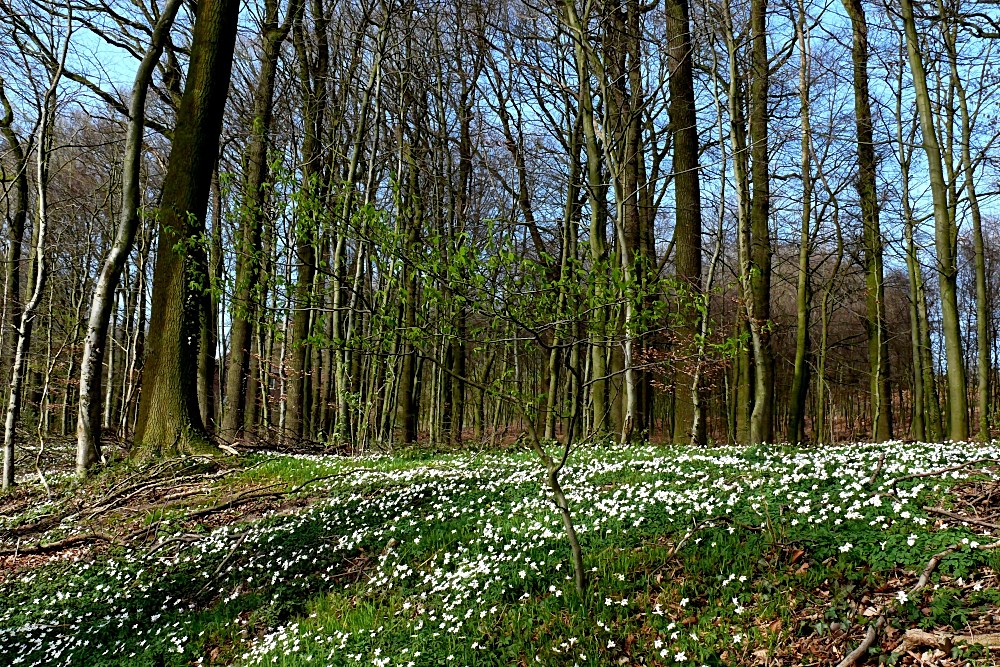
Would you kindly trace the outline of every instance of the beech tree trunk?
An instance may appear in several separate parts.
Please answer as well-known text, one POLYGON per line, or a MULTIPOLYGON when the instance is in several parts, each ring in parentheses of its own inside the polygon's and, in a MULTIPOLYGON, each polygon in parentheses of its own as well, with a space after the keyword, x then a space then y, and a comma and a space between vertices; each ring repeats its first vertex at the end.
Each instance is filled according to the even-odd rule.
POLYGON ((889 440, 893 437, 893 424, 889 368, 888 332, 886 323, 883 260, 883 242, 880 228, 878 194, 876 186, 876 164, 868 72, 868 27, 861 0, 842 0, 851 22, 854 100, 858 159, 858 188, 863 228, 867 318, 865 324, 867 338, 870 375, 870 397, 872 416, 872 438, 878 442, 889 440))
POLYGON ((287 374, 288 386, 284 427, 284 438, 293 442, 308 434, 312 374, 310 364, 312 347, 309 341, 312 319, 313 284, 316 272, 316 250, 320 221, 326 214, 325 194, 328 190, 323 167, 322 143, 327 111, 327 77, 329 70, 329 48, 326 27, 328 22, 322 0, 312 0, 310 7, 314 24, 313 35, 306 35, 301 20, 293 28, 293 40, 299 64, 300 89, 303 95, 303 120, 305 127, 302 150, 302 183, 298 209, 296 214, 294 308, 288 341, 289 355, 287 374), (309 51, 307 41, 315 44, 315 54, 309 51))
POLYGON ((811 374, 808 359, 810 352, 810 315, 812 294, 810 280, 810 232, 814 178, 812 172, 811 124, 810 103, 811 78, 809 52, 809 38, 806 31, 806 12, 803 0, 799 0, 796 34, 800 53, 800 118, 802 127, 801 148, 802 206, 800 221, 798 272, 796 290, 796 337, 793 376, 789 399, 788 440, 793 443, 805 442, 805 425, 806 403, 811 374))
MULTIPOLYGON (((709 314, 702 311, 702 223, 699 166, 699 146, 693 73, 691 31, 688 0, 666 0, 666 22, 670 68, 670 121, 673 139, 673 161, 675 205, 675 271, 682 325, 678 334, 679 339, 695 342, 701 329, 701 320, 709 314)), ((674 443, 703 445, 706 441, 705 420, 695 420, 695 374, 691 368, 700 364, 700 353, 696 344, 691 350, 695 352, 693 363, 682 363, 675 374, 673 437, 674 443)))
POLYGON ((72 11, 68 10, 66 34, 61 51, 59 62, 54 65, 49 84, 40 101, 38 122, 35 144, 36 214, 33 227, 27 298, 17 320, 15 349, 10 372, 10 384, 4 429, 4 458, 2 488, 4 492, 12 488, 15 478, 14 461, 17 433, 22 407, 22 394, 36 310, 42 298, 48 273, 45 244, 47 240, 49 167, 53 141, 51 131, 55 122, 56 95, 69 48, 70 28, 72 21, 72 11))
POLYGON ((245 160, 244 201, 241 211, 234 293, 231 305, 231 337, 224 395, 224 407, 220 436, 231 442, 242 436, 245 428, 246 405, 251 383, 251 350, 258 303, 263 244, 264 207, 267 201, 268 163, 275 83, 281 47, 287 37, 293 20, 297 20, 302 6, 301 0, 291 0, 285 22, 278 26, 278 0, 267 0, 265 8, 261 62, 253 100, 253 114, 252 133, 245 160))
POLYGON ((901 0, 901 13, 908 56, 921 130, 923 148, 927 158, 935 224, 935 243, 942 315, 942 326, 947 367, 948 413, 948 437, 953 440, 965 440, 968 436, 968 407, 966 380, 957 290, 957 267, 955 261, 956 227, 948 207, 947 188, 943 171, 941 150, 936 133, 932 104, 927 84, 926 77, 914 15, 912 0, 901 0))
POLYGON ((767 31, 766 22, 767 0, 752 0, 750 12, 751 56, 750 87, 750 144, 752 199, 750 205, 750 226, 751 230, 749 283, 752 308, 750 324, 754 353, 754 400, 750 420, 750 444, 773 443, 774 361, 771 340, 770 299, 771 270, 770 209, 770 182, 768 148, 768 117, 769 63, 767 51, 767 31))
POLYGON ((81 364, 79 397, 78 401, 76 469, 78 475, 82 475, 101 458, 102 370, 112 307, 125 265, 133 246, 140 223, 140 176, 146 97, 154 71, 167 39, 181 0, 170 0, 164 7, 153 33, 151 43, 138 68, 133 86, 122 171, 122 199, 119 225, 111 249, 102 264, 92 299, 81 364))
POLYGON ((139 456, 169 456, 192 452, 215 452, 199 412, 197 383, 203 292, 209 288, 204 230, 212 172, 217 159, 223 114, 229 87, 240 3, 236 0, 202 0, 198 3, 191 47, 191 60, 173 137, 160 206, 157 256, 154 272, 148 350, 137 423, 136 437, 139 456))

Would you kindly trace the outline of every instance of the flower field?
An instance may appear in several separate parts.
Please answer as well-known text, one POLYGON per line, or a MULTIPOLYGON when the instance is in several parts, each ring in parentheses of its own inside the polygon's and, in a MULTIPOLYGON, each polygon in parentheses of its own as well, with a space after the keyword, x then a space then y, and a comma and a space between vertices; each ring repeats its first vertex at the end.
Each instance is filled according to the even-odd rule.
POLYGON ((589 587, 582 599, 576 590, 565 532, 543 481, 543 468, 531 452, 345 457, 267 454, 173 470, 155 503, 141 495, 66 518, 69 480, 55 480, 53 500, 25 501, 0 522, 5 574, 0 587, 0 665, 378 665, 836 665, 870 634, 875 637, 856 664, 998 664, 988 645, 1000 627, 1000 492, 1000 447, 963 443, 925 444, 894 442, 807 449, 774 447, 701 449, 586 445, 573 452, 562 479, 584 554, 589 587), (35 542, 19 537, 25 524, 60 515, 35 542), (187 499, 177 498, 199 475, 205 480, 187 499))

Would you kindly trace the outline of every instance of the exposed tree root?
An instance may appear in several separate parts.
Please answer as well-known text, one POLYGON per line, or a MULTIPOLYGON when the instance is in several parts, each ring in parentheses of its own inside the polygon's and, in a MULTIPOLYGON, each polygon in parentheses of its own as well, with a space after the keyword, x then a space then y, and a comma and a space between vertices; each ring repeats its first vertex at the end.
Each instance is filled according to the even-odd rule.
POLYGON ((89 533, 85 534, 72 536, 53 542, 43 542, 31 545, 9 549, 0 550, 0 556, 34 555, 39 554, 53 553, 79 545, 98 541, 111 542, 115 542, 114 538, 108 535, 101 533, 89 533))

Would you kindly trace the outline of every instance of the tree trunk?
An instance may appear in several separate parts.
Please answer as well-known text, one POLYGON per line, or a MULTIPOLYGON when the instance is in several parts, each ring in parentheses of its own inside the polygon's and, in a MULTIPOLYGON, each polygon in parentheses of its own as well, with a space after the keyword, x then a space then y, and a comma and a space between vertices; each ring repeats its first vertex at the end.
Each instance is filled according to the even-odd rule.
POLYGON ((876 185, 876 157, 874 144, 868 73, 868 28, 861 0, 842 0, 851 22, 853 39, 852 50, 854 99, 858 160, 858 190, 862 217, 867 316, 865 324, 867 338, 870 375, 870 396, 872 415, 872 438, 879 443, 893 438, 893 426, 889 366, 888 332, 886 324, 883 267, 883 243, 880 230, 878 196, 876 185))
POLYGON ((947 366, 948 410, 948 437, 953 440, 965 440, 968 436, 968 408, 966 380, 957 293, 957 268, 955 262, 956 230, 954 220, 949 213, 946 184, 943 172, 941 151, 936 134, 933 113, 913 10, 912 0, 901 0, 901 13, 923 144, 927 158, 935 224, 935 242, 942 313, 942 325, 947 366))
POLYGON ((925 394, 926 387, 922 351, 923 345, 919 301, 923 296, 919 262, 914 241, 914 224, 910 198, 909 177, 911 153, 907 146, 912 144, 912 132, 905 143, 903 139, 902 121, 902 97, 897 95, 896 108, 897 132, 897 143, 899 147, 901 190, 900 194, 904 227, 905 257, 910 293, 909 303, 913 393, 912 400, 912 416, 910 436, 914 439, 922 442, 927 440, 930 431, 929 420, 928 400, 925 394))
POLYGON ((732 145, 733 175, 736 190, 738 263, 738 288, 740 306, 737 316, 736 334, 741 343, 734 370, 733 394, 735 435, 736 442, 743 444, 751 441, 751 417, 754 400, 754 376, 751 358, 752 348, 747 345, 751 343, 752 333, 753 304, 749 278, 751 271, 751 230, 749 168, 749 154, 747 145, 743 75, 740 66, 740 54, 728 3, 723 3, 724 20, 723 25, 728 62, 728 107, 730 122, 730 141, 732 145))
POLYGON ((208 287, 207 260, 204 244, 205 219, 212 173, 216 162, 224 108, 229 87, 239 10, 238 0, 202 0, 197 7, 191 50, 191 61, 174 131, 159 213, 159 238, 153 284, 148 350, 136 432, 140 456, 169 456, 192 451, 213 451, 200 415, 197 397, 197 369, 202 313, 201 296, 208 287))
POLYGON ((328 22, 322 0, 313 0, 310 4, 314 26, 313 36, 308 40, 300 20, 293 28, 293 40, 299 62, 300 84, 304 100, 303 120, 305 127, 302 150, 302 187, 296 219, 295 244, 296 277, 294 291, 294 312, 287 344, 290 352, 287 374, 288 385, 284 431, 285 439, 294 442, 307 434, 307 421, 311 410, 310 406, 312 371, 309 364, 312 346, 308 343, 311 330, 313 289, 316 269, 316 247, 321 217, 325 216, 325 200, 326 184, 322 161, 323 137, 328 99, 329 47, 326 27, 328 22), (316 54, 309 54, 306 41, 316 42, 316 54))
POLYGON ((810 350, 810 339, 809 335, 811 300, 810 269, 810 232, 814 178, 812 172, 810 98, 811 83, 809 38, 806 31, 806 13, 803 0, 799 0, 796 33, 800 54, 800 116, 802 127, 801 150, 802 206, 800 221, 798 271, 796 293, 796 339, 793 376, 789 400, 789 417, 788 438, 791 443, 801 443, 805 441, 805 415, 807 394, 810 382, 810 369, 808 361, 810 350))
MULTIPOLYGON (((971 153, 973 127, 965 87, 961 80, 957 62, 958 56, 953 34, 945 30, 951 68, 951 75, 958 98, 961 126, 961 162, 963 166, 965 186, 972 226, 974 261, 976 333, 977 349, 977 388, 979 413, 978 434, 980 440, 987 443, 990 439, 991 401, 991 384, 990 371, 992 366, 989 329, 990 311, 989 307, 985 250, 982 227, 982 216, 975 183, 975 166, 971 153)), ((939 3, 939 10, 944 11, 944 7, 939 3)))
POLYGON ((754 352, 754 399, 750 422, 750 444, 773 443, 774 360, 771 345, 770 298, 771 268, 771 245, 769 224, 770 202, 768 143, 768 116, 769 67, 766 22, 767 0, 751 0, 750 16, 751 50, 750 95, 750 144, 752 199, 750 205, 750 256, 749 287, 751 306, 750 326, 754 352))
MULTIPOLYGON (((397 388, 394 440, 406 444, 416 442, 418 425, 417 402, 418 391, 416 350, 414 340, 417 324, 418 283, 416 269, 412 261, 406 261, 403 266, 400 332, 400 365, 397 388)), ((423 214, 418 187, 418 169, 412 153, 412 147, 407 146, 407 167, 402 215, 405 226, 405 252, 408 257, 414 257, 418 247, 423 218, 423 214)))
MULTIPOLYGON (((5 272, 5 289, 4 300, 5 318, 0 324, 4 328, 0 333, 0 339, 5 339, 6 330, 17 331, 20 325, 22 312, 21 289, 21 269, 22 247, 29 203, 29 159, 14 128, 14 112, 6 94, 2 79, 0 79, 0 101, 3 107, 4 115, 0 122, 0 129, 12 158, 10 162, 15 173, 13 185, 13 198, 8 200, 9 214, 8 243, 5 272)), ((6 346, 0 346, 0 352, 3 356, 4 366, 2 370, 9 373, 15 364, 17 341, 15 337, 13 348, 8 352, 6 346)), ((13 475, 11 472, 9 483, 5 473, 4 484, 13 483, 13 475)), ((8 455, 5 449, 5 461, 8 455)), ((9 454, 12 460, 13 452, 9 454)))
MULTIPOLYGON (((678 335, 680 340, 696 340, 707 312, 702 310, 702 223, 699 166, 699 145, 693 72, 691 31, 688 0, 666 0, 666 23, 670 69, 669 87, 670 93, 669 115, 673 141, 673 183, 675 198, 675 271, 682 322, 678 335)), ((682 364, 675 373, 674 382, 675 389, 673 431, 673 442, 700 445, 706 442, 705 420, 695 420, 695 395, 698 391, 689 364, 682 364)), ((699 353, 693 363, 701 365, 699 353)))
MULTIPOLYGON (((33 227, 27 299, 17 321, 15 350, 11 371, 10 387, 4 429, 4 457, 2 491, 8 491, 13 487, 15 477, 14 462, 16 440, 21 411, 22 393, 26 372, 35 312, 42 299, 48 272, 45 244, 47 240, 49 163, 52 149, 52 131, 55 121, 56 95, 69 47, 70 31, 68 25, 61 53, 61 58, 54 68, 49 85, 42 98, 35 141, 36 161, 35 165, 36 189, 36 215, 33 227)), ((66 22, 71 23, 72 17, 71 13, 66 22)))
POLYGON ((278 0, 267 0, 263 28, 263 45, 257 82, 254 92, 252 133, 245 159, 244 203, 241 210, 234 293, 231 303, 231 337, 224 396, 225 405, 220 432, 221 437, 231 442, 242 437, 246 424, 247 397, 252 379, 251 366, 254 325, 260 290, 258 286, 261 270, 267 184, 269 176, 268 159, 277 66, 282 44, 288 35, 292 21, 297 20, 302 4, 300 0, 290 0, 284 24, 277 25, 278 0))

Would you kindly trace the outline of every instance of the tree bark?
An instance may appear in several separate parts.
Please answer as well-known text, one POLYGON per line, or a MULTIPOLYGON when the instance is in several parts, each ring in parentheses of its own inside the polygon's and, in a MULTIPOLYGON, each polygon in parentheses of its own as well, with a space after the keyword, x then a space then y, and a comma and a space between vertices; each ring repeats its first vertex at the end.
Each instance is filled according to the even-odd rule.
POLYGON ((750 16, 751 50, 750 95, 750 147, 752 198, 750 206, 751 242, 749 284, 752 309, 750 324, 754 353, 754 401, 750 421, 750 444, 773 443, 774 360, 771 344, 770 297, 771 271, 771 246, 769 222, 770 206, 770 182, 768 150, 768 119, 769 63, 767 51, 767 0, 751 0, 750 16))
POLYGON ((812 166, 810 96, 811 84, 809 39, 806 30, 806 12, 803 0, 799 0, 796 33, 800 54, 800 116, 802 128, 801 149, 802 208, 800 222, 798 275, 796 289, 796 341, 792 384, 790 389, 788 440, 793 443, 805 442, 805 424, 806 402, 810 379, 808 356, 810 352, 810 338, 809 334, 811 302, 812 297, 810 275, 810 235, 814 181, 812 166))
POLYGON ((47 241, 49 168, 53 142, 51 132, 55 123, 56 94, 68 53, 72 19, 72 8, 68 10, 66 32, 59 61, 53 66, 50 82, 40 101, 37 131, 35 141, 36 215, 33 227, 27 299, 17 321, 15 350, 10 375, 11 379, 4 428, 4 456, 2 490, 7 491, 12 488, 15 478, 14 461, 17 433, 21 413, 23 388, 36 309, 40 304, 48 275, 48 270, 45 245, 47 241))
POLYGON ((314 28, 315 55, 308 52, 306 35, 300 19, 293 28, 293 40, 299 62, 300 84, 304 100, 303 112, 305 129, 302 150, 302 186, 296 220, 295 243, 296 276, 294 290, 294 309, 288 342, 290 354, 287 372, 288 384, 284 430, 285 439, 294 442, 309 434, 307 421, 311 412, 310 400, 312 375, 310 364, 312 346, 309 342, 312 318, 313 285, 316 273, 316 250, 320 221, 325 214, 325 196, 327 188, 323 166, 323 138, 328 100, 327 85, 329 70, 329 47, 326 27, 328 22, 322 0, 313 0, 310 4, 314 28))
MULTIPOLYGON (((6 341, 6 330, 16 331, 20 323, 22 308, 21 293, 21 272, 22 250, 29 203, 29 158, 26 154, 21 140, 14 128, 15 115, 6 93, 3 81, 0 77, 0 102, 5 113, 0 121, 0 132, 3 136, 11 155, 10 163, 14 171, 13 177, 6 180, 12 180, 13 197, 8 193, 9 220, 5 274, 5 286, 4 301, 5 317, 0 326, 4 327, 0 334, 0 340, 6 341)), ((0 349, 4 363, 3 371, 8 374, 14 363, 15 350, 4 345, 0 349)))
POLYGON ((268 0, 265 5, 265 16, 262 28, 263 40, 260 68, 254 93, 252 133, 245 157, 244 203, 241 209, 234 292, 231 304, 232 321, 224 397, 224 408, 220 436, 230 442, 240 439, 246 428, 247 397, 250 392, 252 348, 255 317, 257 312, 263 248, 263 232, 269 173, 268 154, 273 114, 275 85, 281 48, 290 30, 292 21, 297 20, 302 6, 301 0, 290 0, 284 23, 278 25, 279 0, 268 0))

